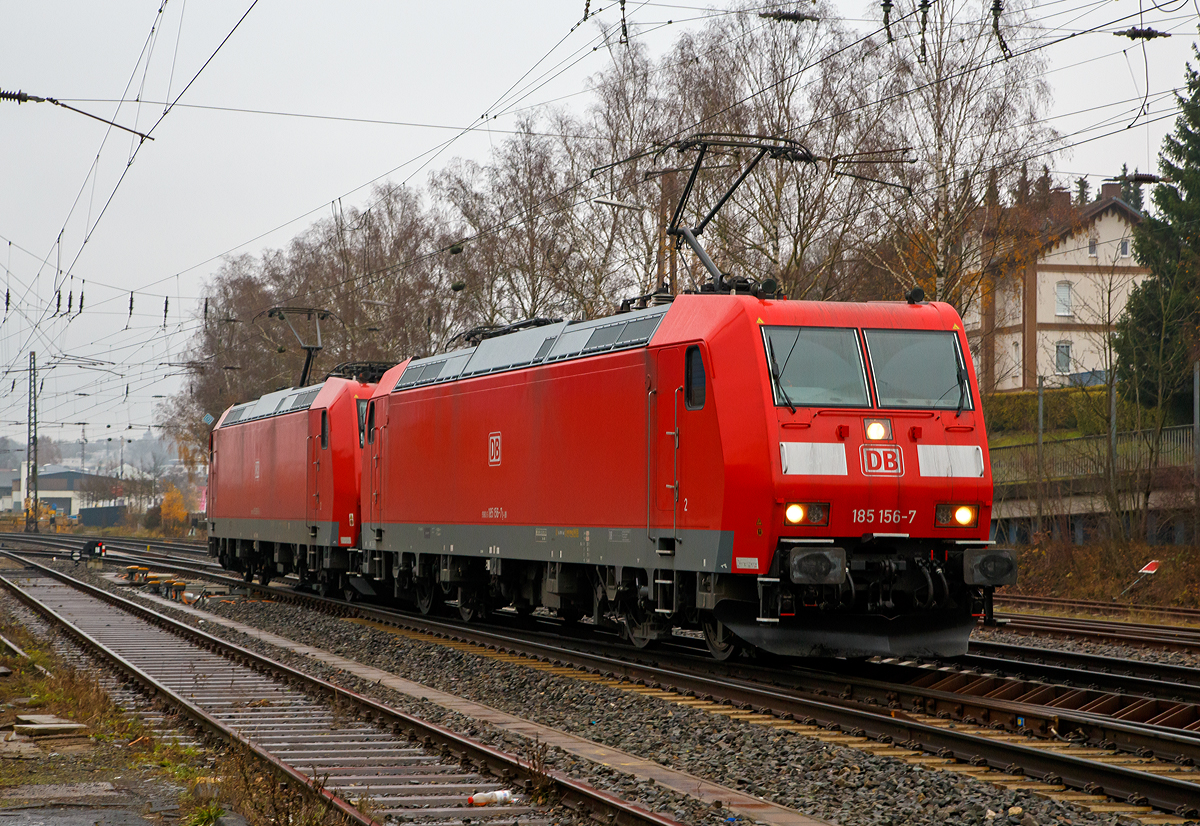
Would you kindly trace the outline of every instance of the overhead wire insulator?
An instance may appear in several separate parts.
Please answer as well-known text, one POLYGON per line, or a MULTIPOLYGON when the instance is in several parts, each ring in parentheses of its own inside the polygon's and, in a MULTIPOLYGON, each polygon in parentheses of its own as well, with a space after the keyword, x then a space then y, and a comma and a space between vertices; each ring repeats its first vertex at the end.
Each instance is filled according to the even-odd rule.
POLYGON ((890 18, 891 12, 894 6, 892 0, 883 0, 882 4, 883 18, 883 22, 889 44, 895 41, 890 26, 890 18))
POLYGON ((87 281, 81 281, 81 292, 80 301, 78 307, 77 316, 83 312, 84 306, 84 287, 87 281))
POLYGON ((26 102, 44 102, 47 99, 27 94, 21 91, 12 92, 8 91, 0 90, 0 101, 10 101, 17 102, 18 104, 26 102))
POLYGON ((1002 34, 1000 26, 1000 18, 1003 11, 1003 7, 1002 0, 994 0, 991 10, 993 17, 993 28, 997 41, 1005 60, 1012 58, 1012 53, 1005 40, 1002 34))
POLYGON ((760 18, 773 20, 781 22, 816 22, 820 20, 817 16, 801 12, 787 11, 770 11, 758 13, 760 18))
POLYGON ((1114 36, 1126 37, 1132 40, 1148 40, 1163 37, 1171 37, 1170 33, 1160 31, 1150 28, 1142 28, 1132 27, 1129 29, 1121 31, 1113 32, 1114 36))
POLYGON ((68 317, 72 315, 73 311, 73 291, 69 292, 67 311, 66 309, 66 314, 68 317))
POLYGON ((621 15, 621 35, 619 41, 620 44, 624 45, 628 45, 628 35, 625 6, 626 0, 619 0, 621 15))
POLYGON ((169 297, 164 297, 164 310, 163 323, 162 327, 165 331, 166 328, 168 312, 169 304, 169 297))
POLYGON ((929 10, 932 4, 930 0, 922 0, 919 7, 921 12, 920 27, 920 51, 918 63, 925 64, 927 57, 926 38, 925 40, 929 10))

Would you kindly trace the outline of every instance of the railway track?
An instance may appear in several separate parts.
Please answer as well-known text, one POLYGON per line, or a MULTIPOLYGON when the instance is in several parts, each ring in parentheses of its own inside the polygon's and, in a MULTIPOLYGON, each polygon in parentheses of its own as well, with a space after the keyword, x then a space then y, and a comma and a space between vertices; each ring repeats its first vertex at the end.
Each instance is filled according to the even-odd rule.
POLYGON ((1156 647, 1174 651, 1194 651, 1200 648, 1200 628, 1162 625, 1111 620, 1102 620, 1022 614, 996 613, 996 619, 1004 622, 1004 630, 1012 633, 1063 638, 1080 638, 1135 647, 1156 647))
POLYGON ((1155 618, 1178 624, 1187 622, 1200 623, 1200 609, 1155 605, 1142 605, 1094 600, 1080 600, 1052 597, 998 594, 995 598, 996 606, 1067 613, 1076 613, 1129 618, 1155 618))
POLYGON ((520 631, 493 632, 290 592, 278 586, 266 589, 276 599, 296 600, 336 613, 476 646, 482 651, 498 648, 627 682, 646 684, 684 700, 715 705, 714 713, 744 713, 746 721, 773 725, 796 724, 795 730, 881 754, 925 762, 976 775, 1008 788, 1019 787, 1069 797, 1074 789, 1090 805, 1144 813, 1146 803, 1168 812, 1191 816, 1200 797, 1200 774, 1190 768, 1200 756, 1200 681, 1193 670, 1051 651, 983 644, 964 660, 946 664, 906 662, 862 663, 835 674, 811 669, 756 669, 752 666, 715 667, 711 660, 688 651, 689 641, 678 637, 672 651, 656 654, 657 667, 638 661, 628 647, 591 644, 594 654, 522 636, 520 631), (1115 801, 1095 797, 1102 791, 1115 801))
POLYGON ((205 547, 183 548, 181 543, 175 543, 135 538, 99 537, 65 534, 36 535, 17 533, 0 533, 0 545, 10 547, 30 547, 55 552, 61 556, 64 551, 82 550, 88 541, 95 538, 102 539, 110 556, 115 560, 122 554, 126 554, 130 562, 152 563, 163 567, 179 566, 180 572, 191 573, 210 572, 216 574, 225 574, 221 567, 209 558, 205 547))
POLYGON ((463 737, 199 631, 145 607, 13 555, 30 568, 0 578, 0 582, 43 617, 66 630, 77 641, 158 698, 166 700, 198 726, 247 749, 286 778, 320 796, 352 822, 366 824, 375 822, 348 801, 369 799, 371 811, 386 816, 443 823, 546 822, 546 810, 526 802, 469 808, 467 795, 517 786, 531 791, 544 782, 562 797, 607 819, 658 826, 670 826, 676 822, 568 778, 537 771, 529 761, 463 737))

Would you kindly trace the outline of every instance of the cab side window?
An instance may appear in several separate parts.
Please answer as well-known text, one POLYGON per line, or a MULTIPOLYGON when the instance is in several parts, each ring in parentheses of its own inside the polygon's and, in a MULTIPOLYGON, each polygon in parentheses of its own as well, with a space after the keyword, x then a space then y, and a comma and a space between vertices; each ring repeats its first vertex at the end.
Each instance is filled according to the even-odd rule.
POLYGON ((367 418, 367 439, 368 443, 373 444, 375 441, 375 405, 372 401, 368 409, 367 418))
POLYGON ((321 432, 320 436, 322 449, 327 449, 329 445, 329 434, 328 413, 324 409, 321 414, 321 432))
POLYGON ((699 346, 692 346, 687 349, 685 359, 685 401, 687 409, 697 410, 704 407, 706 393, 706 380, 704 364, 699 346))

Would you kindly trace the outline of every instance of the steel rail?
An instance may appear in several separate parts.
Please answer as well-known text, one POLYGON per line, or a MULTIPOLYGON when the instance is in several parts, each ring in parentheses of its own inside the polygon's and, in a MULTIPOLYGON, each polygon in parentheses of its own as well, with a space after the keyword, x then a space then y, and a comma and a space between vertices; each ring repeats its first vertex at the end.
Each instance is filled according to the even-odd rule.
POLYGON ((954 664, 978 670, 998 670, 1007 674, 1016 673, 1073 685, 1094 686, 1103 690, 1142 694, 1151 697, 1167 697, 1200 703, 1200 669, 1172 664, 1123 659, 1085 653, 972 640, 967 655, 948 661, 954 664))
MULTIPOLYGON (((1199 784, 1124 767, 920 722, 901 710, 872 707, 868 703, 825 697, 819 699, 801 697, 772 688, 624 660, 481 630, 354 605, 353 614, 389 624, 405 624, 454 639, 525 654, 610 676, 714 699, 723 698, 738 706, 829 726, 936 754, 1003 770, 1018 765, 1028 774, 1124 800, 1144 800, 1158 808, 1188 816, 1195 813, 1200 794, 1199 784)), ((1186 755, 1200 750, 1200 739, 1170 730, 1152 729, 1088 714, 1065 712, 1022 704, 1008 704, 1009 713, 1041 713, 1051 721, 1077 726, 1091 738, 1138 753, 1152 743, 1157 753, 1186 755)), ((925 690, 922 695, 944 706, 978 699, 950 693, 925 690)), ((894 692, 901 687, 880 682, 875 689, 894 692)), ((845 682, 823 674, 834 685, 845 686, 845 682)))
MULTIPOLYGON (((0 576, 0 583, 25 605, 52 622, 85 648, 99 655, 117 668, 120 672, 140 685, 153 697, 162 698, 182 712, 197 727, 216 735, 231 744, 247 750, 288 782, 332 807, 352 823, 362 826, 384 826, 377 821, 361 813, 350 804, 328 790, 319 786, 314 778, 310 778, 255 744, 249 739, 211 715, 68 621, 53 609, 28 594, 5 576, 0 576)), ((51 569, 42 569, 52 577, 51 569)))
POLYGON ((996 614, 996 619, 1004 621, 1004 630, 1013 633, 1068 638, 1088 638, 1118 643, 1138 648, 1155 647, 1178 651, 1193 651, 1200 646, 1200 629, 1175 626, 1162 626, 1122 622, 1050 617, 1035 615, 996 614))
MULTIPOLYGON (((44 574, 193 642, 262 671, 275 674, 290 684, 304 686, 315 693, 327 695, 356 709, 367 719, 386 721, 395 732, 409 732, 424 742, 439 747, 443 753, 457 756, 463 762, 486 767, 493 775, 533 782, 535 773, 528 761, 465 737, 447 728, 421 719, 362 695, 273 660, 258 653, 200 630, 125 598, 9 552, 5 555, 44 574)), ((651 811, 554 770, 543 770, 542 774, 552 781, 564 804, 586 808, 610 823, 652 826, 681 826, 677 820, 651 811)), ((120 667, 140 682, 159 690, 155 680, 127 661, 117 657, 120 667)), ((227 736, 223 725, 202 710, 194 709, 199 714, 195 719, 206 727, 218 726, 222 737, 227 736)), ((161 691, 190 712, 194 706, 164 687, 161 691)), ((96 641, 66 623, 66 627, 94 646, 106 651, 96 641)), ((28 601, 12 583, 0 576, 0 582, 28 601)), ((236 732, 229 732, 241 743, 260 751, 236 732)), ((47 607, 48 616, 60 623, 66 622, 47 607)), ((308 783, 308 778, 300 773, 299 782, 308 783)), ((357 820, 365 825, 375 821, 357 820)))
POLYGON ((1124 616, 1142 615, 1159 616, 1169 619, 1185 619, 1200 622, 1200 608, 1177 607, 1161 605, 1139 605, 1131 603, 1120 603, 1095 600, 1080 600, 1064 598, 1022 595, 1003 595, 997 594, 994 598, 996 605, 1019 606, 1046 610, 1077 611, 1124 616))
POLYGON ((1083 759, 1090 770, 1069 767, 1074 756, 1047 754, 1030 745, 1004 744, 1005 748, 1025 749, 1027 759, 1015 762, 1007 751, 995 759, 987 758, 989 748, 998 746, 997 740, 921 723, 900 711, 889 712, 888 723, 872 726, 863 721, 881 716, 869 706, 895 705, 902 695, 913 710, 959 717, 1008 718, 1013 728, 1040 728, 1042 735, 1060 736, 1076 730, 1095 743, 1141 755, 1153 754, 1183 762, 1200 761, 1200 736, 1157 727, 1125 723, 1100 715, 899 685, 895 683, 811 672, 806 677, 819 693, 847 695, 845 700, 809 700, 753 685, 731 683, 575 650, 446 622, 264 586, 227 578, 233 582, 281 601, 299 603, 338 616, 356 616, 394 625, 403 625, 486 646, 533 652, 538 656, 600 673, 679 689, 704 696, 723 697, 739 705, 858 730, 935 753, 1006 768, 1014 762, 1052 779, 1060 779, 1076 788, 1095 789, 1097 773, 1109 779, 1101 785, 1110 796, 1149 800, 1159 808, 1186 812, 1200 796, 1200 786, 1131 769, 1083 759), (894 730, 898 714, 907 721, 898 741, 894 730), (839 708, 849 716, 843 719, 829 713, 830 708, 839 708), (1060 758, 1068 768, 1052 768, 1060 758), (948 737, 960 744, 956 747, 944 741, 948 737))

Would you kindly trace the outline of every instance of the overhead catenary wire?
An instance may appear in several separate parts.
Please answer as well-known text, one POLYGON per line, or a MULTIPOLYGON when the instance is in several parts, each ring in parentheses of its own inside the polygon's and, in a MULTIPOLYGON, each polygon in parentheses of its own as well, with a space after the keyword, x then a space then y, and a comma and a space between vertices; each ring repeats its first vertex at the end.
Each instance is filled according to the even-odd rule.
POLYGON ((130 317, 132 317, 132 310, 130 313, 130 317))

